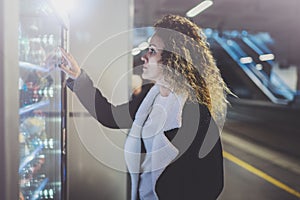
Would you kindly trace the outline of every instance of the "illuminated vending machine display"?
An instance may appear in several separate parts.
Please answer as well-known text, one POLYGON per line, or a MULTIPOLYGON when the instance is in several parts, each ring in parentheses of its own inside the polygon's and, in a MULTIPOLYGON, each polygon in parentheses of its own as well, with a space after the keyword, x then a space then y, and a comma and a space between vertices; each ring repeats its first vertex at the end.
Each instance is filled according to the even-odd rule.
POLYGON ((19 165, 19 199, 26 199, 30 200, 43 199, 64 199, 65 177, 65 168, 64 164, 65 156, 65 152, 64 148, 65 144, 64 133, 65 116, 64 115, 65 104, 64 89, 62 87, 63 76, 58 66, 61 61, 59 46, 66 47, 67 36, 67 27, 65 18, 56 10, 52 2, 45 0, 19 0, 19 37, 18 41, 19 49, 19 141, 20 156, 19 165))

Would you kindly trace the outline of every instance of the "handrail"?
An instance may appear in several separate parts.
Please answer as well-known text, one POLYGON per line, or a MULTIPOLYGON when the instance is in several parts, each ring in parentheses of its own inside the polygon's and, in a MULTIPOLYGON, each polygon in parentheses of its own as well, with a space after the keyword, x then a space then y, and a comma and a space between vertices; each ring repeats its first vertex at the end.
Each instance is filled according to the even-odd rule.
POLYGON ((270 49, 261 41, 256 38, 252 35, 248 35, 248 36, 256 46, 260 46, 260 47, 264 52, 262 53, 272 53, 270 49))

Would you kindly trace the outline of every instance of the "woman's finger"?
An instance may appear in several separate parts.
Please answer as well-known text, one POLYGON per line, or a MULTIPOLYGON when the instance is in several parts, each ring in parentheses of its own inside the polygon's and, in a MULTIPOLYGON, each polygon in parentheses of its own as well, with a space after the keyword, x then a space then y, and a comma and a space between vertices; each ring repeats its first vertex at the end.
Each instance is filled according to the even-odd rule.
POLYGON ((64 51, 62 51, 62 54, 63 58, 66 58, 64 59, 69 60, 69 58, 66 52, 64 51))
POLYGON ((73 56, 69 53, 68 53, 62 48, 61 47, 63 58, 65 58, 70 66, 70 67, 75 68, 79 68, 79 67, 76 61, 73 56))
POLYGON ((78 77, 77 73, 71 70, 67 67, 65 65, 61 64, 60 67, 60 69, 70 77, 74 79, 76 79, 78 77))
POLYGON ((69 53, 68 53, 62 48, 60 48, 62 53, 63 58, 69 62, 70 62, 72 58, 69 53))
POLYGON ((59 68, 67 74, 71 74, 71 70, 63 64, 61 64, 60 63, 59 68))
POLYGON ((79 66, 77 62, 71 54, 66 52, 63 48, 60 48, 62 53, 62 62, 61 69, 70 76, 75 79, 80 75, 81 71, 79 66))

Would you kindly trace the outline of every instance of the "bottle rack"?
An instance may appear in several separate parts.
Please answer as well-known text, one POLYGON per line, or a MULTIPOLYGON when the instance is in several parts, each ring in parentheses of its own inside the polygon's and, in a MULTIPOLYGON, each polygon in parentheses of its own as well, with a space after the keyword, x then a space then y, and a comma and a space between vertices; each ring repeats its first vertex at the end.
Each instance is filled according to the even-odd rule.
POLYGON ((29 200, 50 199, 61 200, 63 195, 62 152, 62 126, 63 122, 62 109, 62 79, 61 72, 56 68, 60 61, 60 57, 57 50, 59 46, 62 46, 63 41, 62 34, 63 26, 58 18, 49 1, 45 0, 21 0, 20 5, 19 42, 19 69, 20 73, 19 78, 19 133, 19 199, 29 200))

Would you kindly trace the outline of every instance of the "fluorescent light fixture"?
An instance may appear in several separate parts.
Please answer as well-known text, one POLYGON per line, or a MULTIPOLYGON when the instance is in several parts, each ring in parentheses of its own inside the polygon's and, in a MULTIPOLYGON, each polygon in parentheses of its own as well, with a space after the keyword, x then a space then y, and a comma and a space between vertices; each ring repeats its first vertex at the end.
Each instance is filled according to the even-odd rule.
POLYGON ((193 8, 189 10, 186 14, 187 17, 194 17, 205 10, 212 5, 213 5, 213 1, 211 0, 205 0, 203 1, 199 4, 193 8))
POLYGON ((274 54, 262 54, 264 55, 260 55, 259 58, 261 61, 265 61, 274 60, 275 57, 274 54))
POLYGON ((253 59, 250 57, 242 57, 241 59, 240 57, 240 62, 243 64, 247 64, 252 63, 253 59))

